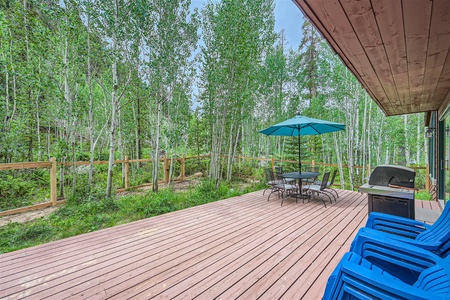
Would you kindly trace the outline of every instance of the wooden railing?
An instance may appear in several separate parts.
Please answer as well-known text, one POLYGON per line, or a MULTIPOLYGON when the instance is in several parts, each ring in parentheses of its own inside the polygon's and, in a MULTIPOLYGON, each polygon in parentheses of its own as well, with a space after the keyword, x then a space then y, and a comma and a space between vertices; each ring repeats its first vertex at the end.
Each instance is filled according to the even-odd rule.
MULTIPOLYGON (((5 170, 31 169, 34 168, 49 168, 50 172, 50 201, 30 206, 13 209, 5 211, 0 211, 0 216, 7 215, 54 206, 64 203, 66 199, 57 199, 57 166, 77 167, 84 165, 88 165, 91 163, 84 161, 79 161, 74 163, 66 162, 57 162, 55 158, 51 158, 49 162, 34 162, 16 163, 0 164, 0 171, 5 170)), ((140 187, 150 185, 146 184, 132 187, 130 184, 130 163, 151 163, 153 159, 131 159, 127 156, 122 160, 115 160, 113 164, 124 164, 123 172, 124 184, 124 188, 117 189, 116 192, 121 192, 127 189, 140 187)), ((233 157, 236 159, 240 169, 242 160, 248 160, 265 161, 274 168, 277 163, 298 163, 297 161, 276 159, 274 157, 268 158, 259 158, 239 156, 233 157)), ((195 159, 202 159, 209 158, 211 155, 202 155, 189 157, 175 158, 172 160, 180 163, 180 175, 173 181, 183 180, 186 178, 185 167, 186 160, 195 159)), ((163 169, 164 179, 160 182, 167 184, 169 181, 171 158, 163 157, 158 160, 163 163, 163 169)), ((338 167, 338 164, 327 164, 311 161, 301 163, 305 165, 331 167, 338 167)), ((358 169, 367 168, 367 174, 370 174, 372 169, 370 165, 366 166, 354 166, 353 168, 358 169)), ((428 164, 426 167, 416 166, 410 167, 417 170, 422 169, 426 169, 426 174, 429 174, 428 164)), ((429 176, 426 176, 426 190, 430 189, 430 181, 429 176)), ((108 164, 108 161, 94 161, 93 164, 96 165, 108 164)), ((341 166, 344 168, 348 168, 348 166, 341 166)))
MULTIPOLYGON (((4 211, 0 211, 0 216, 9 215, 27 211, 45 208, 65 203, 65 199, 57 199, 57 166, 76 167, 90 164, 90 162, 80 161, 74 163, 70 162, 57 162, 55 158, 51 158, 49 162, 34 162, 14 163, 0 164, 0 171, 11 170, 45 168, 49 168, 50 172, 50 201, 28 206, 4 211)), ((143 185, 131 187, 130 182, 130 163, 151 163, 153 159, 136 159, 130 160, 127 155, 123 160, 115 160, 113 164, 124 164, 124 170, 123 174, 124 180, 124 188, 118 189, 115 192, 121 192, 127 189, 145 186, 143 185)), ((176 158, 172 160, 179 162, 181 166, 180 170, 180 174, 174 181, 184 180, 186 178, 185 171, 185 162, 189 159, 201 159, 209 157, 211 155, 202 155, 204 156, 199 156, 176 158)), ((169 181, 171 158, 163 157, 158 160, 163 163, 163 168, 164 180, 159 182, 167 184, 169 181)), ((108 164, 108 161, 94 161, 93 165, 101 165, 108 164)))

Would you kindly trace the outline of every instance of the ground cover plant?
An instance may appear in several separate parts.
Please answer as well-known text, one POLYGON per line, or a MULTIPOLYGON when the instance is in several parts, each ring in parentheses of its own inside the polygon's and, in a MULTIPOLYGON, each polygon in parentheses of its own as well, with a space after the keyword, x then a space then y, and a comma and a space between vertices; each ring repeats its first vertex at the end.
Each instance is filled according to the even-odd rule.
POLYGON ((215 201, 244 194, 264 187, 259 183, 244 187, 233 184, 231 185, 221 181, 217 187, 215 181, 204 179, 198 186, 190 188, 186 191, 176 192, 172 189, 164 189, 158 193, 150 192, 130 194, 122 197, 108 198, 94 194, 88 197, 69 198, 67 204, 51 214, 46 218, 42 218, 22 224, 18 223, 11 223, 0 228, 0 254, 53 241, 118 225, 170 212, 215 201))
POLYGON ((48 184, 49 180, 49 175, 47 171, 42 169, 38 169, 34 170, 20 170, 4 171, 0 173, 0 211, 2 211, 31 205, 40 202, 42 202, 49 198, 50 189, 48 184))

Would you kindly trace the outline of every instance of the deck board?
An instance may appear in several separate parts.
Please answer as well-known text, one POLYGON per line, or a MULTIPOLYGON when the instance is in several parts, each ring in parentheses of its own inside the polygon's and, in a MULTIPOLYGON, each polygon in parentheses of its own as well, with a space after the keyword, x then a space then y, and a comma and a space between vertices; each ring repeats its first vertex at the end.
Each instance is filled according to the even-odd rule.
MULTIPOLYGON (((265 299, 316 299, 321 298, 328 277, 342 256, 347 251, 358 229, 365 224, 367 217, 367 196, 356 192, 339 190, 340 198, 331 204, 327 201, 327 209, 319 199, 296 203, 290 198, 280 207, 280 200, 274 194, 269 201, 260 191, 118 226, 34 247, 0 255, 0 299, 148 299, 155 298, 194 299, 229 299, 233 298, 250 299, 260 298, 265 299)), ((439 210, 439 206, 416 200, 416 207, 439 210)))

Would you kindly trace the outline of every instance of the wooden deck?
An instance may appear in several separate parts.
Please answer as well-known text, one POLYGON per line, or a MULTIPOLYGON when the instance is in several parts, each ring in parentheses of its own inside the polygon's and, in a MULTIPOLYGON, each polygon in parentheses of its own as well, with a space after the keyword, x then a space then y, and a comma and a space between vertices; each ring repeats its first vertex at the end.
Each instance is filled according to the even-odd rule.
MULTIPOLYGON (((281 208, 279 199, 273 195, 269 203, 260 191, 135 222, 34 247, 0 255, 0 299, 63 299, 67 298, 80 299, 166 299, 170 298, 189 299, 237 299, 321 299, 328 276, 349 246, 358 228, 364 225, 367 215, 367 196, 354 192, 341 190, 339 200, 326 208, 317 199, 304 203, 287 200, 281 208)), ((416 206, 438 210, 438 206, 428 202, 417 201, 416 206)))

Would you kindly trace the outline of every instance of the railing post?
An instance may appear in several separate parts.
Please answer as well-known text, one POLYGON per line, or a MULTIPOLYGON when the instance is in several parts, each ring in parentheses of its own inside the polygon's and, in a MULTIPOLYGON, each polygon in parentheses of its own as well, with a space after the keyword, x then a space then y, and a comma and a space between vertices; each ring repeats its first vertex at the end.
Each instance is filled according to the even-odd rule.
POLYGON ((311 169, 314 173, 315 171, 315 162, 313 159, 311 162, 311 169))
POLYGON ((272 157, 272 170, 275 170, 275 160, 273 156, 272 157))
POLYGON ((181 161, 181 175, 180 173, 181 180, 184 180, 185 178, 185 156, 184 153, 181 161))
POLYGON ((50 173, 50 200, 52 204, 52 206, 56 206, 57 204, 57 171, 56 173, 57 167, 56 162, 56 158, 52 157, 50 160, 51 164, 50 173))
POLYGON ((430 173, 429 164, 426 164, 426 176, 425 187, 426 191, 430 192, 430 173))
POLYGON ((169 164, 169 160, 165 155, 164 157, 164 180, 165 184, 168 184, 169 180, 169 170, 170 172, 169 164))
POLYGON ((130 188, 129 171, 129 157, 127 156, 125 156, 124 165, 124 169, 125 175, 124 173, 125 189, 126 189, 130 188))

